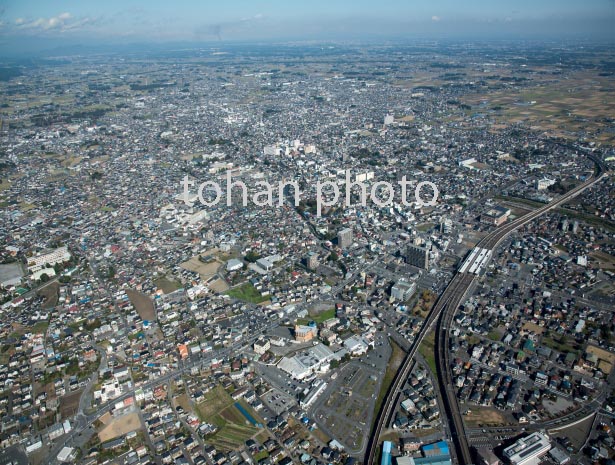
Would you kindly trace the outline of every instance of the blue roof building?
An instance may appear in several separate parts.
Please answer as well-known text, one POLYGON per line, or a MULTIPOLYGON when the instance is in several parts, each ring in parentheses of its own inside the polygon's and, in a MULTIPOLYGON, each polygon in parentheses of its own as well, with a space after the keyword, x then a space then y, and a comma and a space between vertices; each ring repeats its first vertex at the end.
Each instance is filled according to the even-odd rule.
POLYGON ((384 441, 383 444, 382 452, 381 465, 391 465, 391 458, 392 442, 388 441, 384 441))
POLYGON ((422 447, 422 452, 425 457, 437 456, 444 455, 450 455, 449 447, 446 441, 440 441, 435 443, 429 444, 422 447))
POLYGON ((436 455, 438 456, 433 456, 421 458, 414 458, 414 465, 453 465, 451 460, 450 455, 436 455))

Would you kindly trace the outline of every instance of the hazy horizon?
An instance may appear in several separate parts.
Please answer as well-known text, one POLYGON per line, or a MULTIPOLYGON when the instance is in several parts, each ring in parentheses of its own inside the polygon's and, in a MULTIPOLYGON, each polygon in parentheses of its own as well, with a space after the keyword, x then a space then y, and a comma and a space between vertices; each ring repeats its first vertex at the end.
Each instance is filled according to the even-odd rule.
POLYGON ((571 1, 516 2, 512 4, 497 4, 480 0, 460 4, 451 0, 406 2, 397 1, 373 2, 328 2, 316 0, 306 4, 290 4, 281 1, 253 2, 238 0, 212 4, 205 4, 192 0, 175 4, 159 1, 122 1, 112 0, 102 3, 82 3, 73 0, 53 2, 38 1, 0 2, 0 54, 36 53, 69 46, 114 46, 130 44, 222 43, 245 42, 371 40, 441 39, 574 40, 615 42, 615 0, 593 0, 584 4, 571 1))

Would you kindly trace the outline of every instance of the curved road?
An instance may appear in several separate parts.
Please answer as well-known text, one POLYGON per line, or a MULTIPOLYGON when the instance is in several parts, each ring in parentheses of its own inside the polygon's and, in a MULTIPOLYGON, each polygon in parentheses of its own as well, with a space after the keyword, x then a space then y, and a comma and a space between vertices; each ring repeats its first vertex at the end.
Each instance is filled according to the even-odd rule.
MULTIPOLYGON (((411 370, 413 359, 421 343, 432 327, 437 321, 436 356, 440 381, 440 390, 445 410, 449 419, 449 424, 457 462, 462 465, 472 465, 472 459, 470 450, 455 393, 453 389, 449 368, 450 364, 448 348, 449 329, 456 310, 477 276, 473 274, 457 272, 432 309, 417 336, 414 340, 388 392, 377 418, 373 433, 369 443, 365 459, 366 465, 374 465, 380 437, 383 430, 390 421, 401 389, 411 370)), ((549 211, 568 201, 602 179, 607 173, 602 162, 594 157, 590 157, 596 165, 596 172, 594 176, 568 192, 542 207, 496 229, 486 236, 476 246, 493 251, 511 233, 549 211)))

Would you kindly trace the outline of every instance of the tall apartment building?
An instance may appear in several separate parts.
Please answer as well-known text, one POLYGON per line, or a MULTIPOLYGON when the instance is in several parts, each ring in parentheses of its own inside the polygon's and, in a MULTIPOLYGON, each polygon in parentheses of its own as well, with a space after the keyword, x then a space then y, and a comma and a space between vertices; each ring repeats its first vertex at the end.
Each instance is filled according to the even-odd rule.
POLYGON ((406 262, 411 265, 424 269, 429 269, 429 251, 427 248, 414 245, 408 245, 406 252, 406 262))
POLYGON ((346 228, 339 231, 337 237, 338 246, 343 249, 347 248, 348 247, 352 244, 353 240, 353 232, 351 228, 346 228))

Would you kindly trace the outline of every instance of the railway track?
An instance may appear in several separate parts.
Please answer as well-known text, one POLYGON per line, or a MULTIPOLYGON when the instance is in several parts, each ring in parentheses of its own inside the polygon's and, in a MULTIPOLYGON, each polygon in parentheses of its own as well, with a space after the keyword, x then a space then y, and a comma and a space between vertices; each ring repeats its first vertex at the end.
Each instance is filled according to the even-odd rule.
MULTIPOLYGON (((377 416, 373 433, 368 444, 364 464, 374 465, 381 434, 391 420, 401 388, 409 375, 414 364, 414 357, 420 345, 433 326, 437 324, 437 334, 435 352, 439 379, 440 391, 446 413, 449 419, 449 426, 457 463, 461 465, 472 465, 472 457, 457 399, 454 391, 450 372, 449 331, 455 312, 477 275, 457 272, 432 309, 414 341, 385 397, 385 400, 377 416)), ((594 176, 565 194, 542 207, 514 220, 510 223, 499 227, 480 241, 476 246, 494 251, 507 236, 524 225, 573 198, 599 181, 608 173, 601 161, 590 156, 596 165, 596 171, 594 176)))

